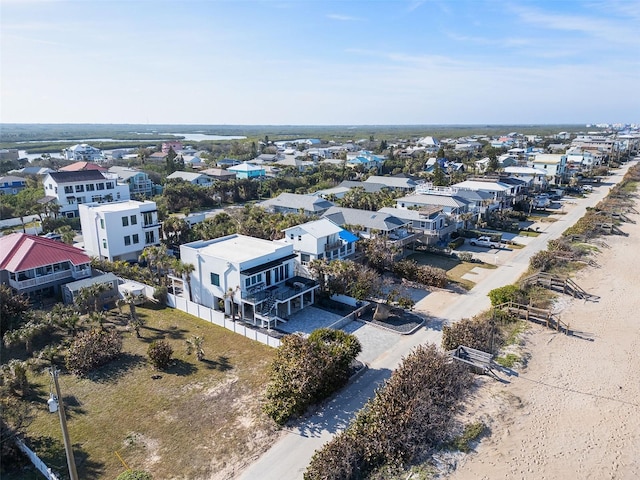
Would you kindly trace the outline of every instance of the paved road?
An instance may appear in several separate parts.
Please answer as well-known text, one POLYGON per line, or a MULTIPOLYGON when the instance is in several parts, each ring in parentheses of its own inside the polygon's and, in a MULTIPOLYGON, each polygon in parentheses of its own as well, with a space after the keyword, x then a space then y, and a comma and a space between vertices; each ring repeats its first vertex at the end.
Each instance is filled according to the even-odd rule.
MULTIPOLYGON (((549 240, 560 237, 561 233, 583 216, 587 207, 593 206, 606 196, 611 185, 619 182, 630 165, 628 164, 587 197, 575 200, 576 205, 557 222, 549 223, 543 234, 532 239, 525 249, 514 251, 506 263, 499 262, 500 266, 472 289, 442 310, 441 319, 430 322, 429 327, 418 331, 414 335, 397 337, 397 341, 376 358, 369 362, 369 369, 357 380, 348 386, 319 412, 289 431, 268 451, 238 477, 243 480, 297 480, 301 478, 314 452, 339 431, 346 427, 355 414, 374 393, 375 389, 387 379, 400 362, 415 346, 429 342, 441 343, 441 323, 472 316, 488 309, 491 305, 487 295, 490 290, 513 283, 527 270, 530 257, 539 251, 544 250, 549 240)), ((427 306, 430 300, 428 295, 421 303, 427 306)))

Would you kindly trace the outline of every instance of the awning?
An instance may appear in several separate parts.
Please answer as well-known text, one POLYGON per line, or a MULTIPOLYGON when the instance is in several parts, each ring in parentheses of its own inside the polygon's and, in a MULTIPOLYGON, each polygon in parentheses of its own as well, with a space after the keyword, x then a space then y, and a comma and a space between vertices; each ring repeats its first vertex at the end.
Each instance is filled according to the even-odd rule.
POLYGON ((358 241, 359 237, 348 231, 343 229, 339 233, 339 237, 343 240, 348 243, 352 243, 358 241))
POLYGON ((241 274, 249 276, 274 268, 280 265, 289 260, 297 257, 297 254, 293 253, 284 257, 282 257, 276 260, 268 262, 252 267, 240 271, 241 274))

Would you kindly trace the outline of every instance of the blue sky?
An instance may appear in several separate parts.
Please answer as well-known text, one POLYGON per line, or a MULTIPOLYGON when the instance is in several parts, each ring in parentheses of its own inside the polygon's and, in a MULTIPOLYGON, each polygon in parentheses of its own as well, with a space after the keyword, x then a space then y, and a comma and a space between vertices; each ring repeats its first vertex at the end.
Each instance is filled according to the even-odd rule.
POLYGON ((158 0, 0 0, 0 66, 1 94, 0 121, 27 123, 140 123, 316 125, 401 124, 495 124, 640 122, 640 2, 636 0, 550 1, 451 0, 447 1, 193 0, 168 1, 158 0))

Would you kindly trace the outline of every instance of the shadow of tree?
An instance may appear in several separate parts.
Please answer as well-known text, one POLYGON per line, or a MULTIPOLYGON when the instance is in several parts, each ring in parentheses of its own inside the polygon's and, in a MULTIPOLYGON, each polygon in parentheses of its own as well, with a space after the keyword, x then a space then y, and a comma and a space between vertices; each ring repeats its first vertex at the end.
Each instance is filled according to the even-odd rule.
POLYGON ((197 370, 196 366, 188 362, 186 362, 180 359, 174 359, 169 367, 164 372, 169 373, 179 376, 186 376, 194 374, 197 370))
POLYGON ((77 415, 83 415, 87 413, 75 395, 67 395, 63 397, 64 409, 67 419, 71 418, 77 415))
POLYGON ((120 356, 101 368, 93 371, 86 376, 91 380, 98 383, 108 383, 115 382, 125 375, 132 369, 146 363, 146 359, 143 355, 128 353, 124 352, 120 356))
MULTIPOLYGON (((57 474, 59 479, 65 479, 69 478, 65 449, 61 439, 45 436, 37 436, 29 439, 28 443, 30 448, 35 451, 42 461, 57 474)), ((90 459, 89 455, 82 448, 79 444, 73 444, 73 451, 79 478, 99 478, 104 472, 104 464, 90 459)))
POLYGON ((202 360, 202 363, 206 365, 208 369, 213 369, 218 370, 224 372, 232 369, 233 367, 229 362, 228 357, 220 355, 217 360, 207 359, 206 358, 202 360))

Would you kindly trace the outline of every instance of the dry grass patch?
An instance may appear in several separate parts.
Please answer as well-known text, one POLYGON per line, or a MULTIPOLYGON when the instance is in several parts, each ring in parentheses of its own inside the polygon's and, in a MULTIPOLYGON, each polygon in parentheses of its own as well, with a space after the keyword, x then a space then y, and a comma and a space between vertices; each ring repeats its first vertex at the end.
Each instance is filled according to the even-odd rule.
POLYGON ((421 252, 410 255, 407 259, 416 261, 419 265, 428 265, 444 269, 447 273, 447 277, 450 281, 458 284, 468 290, 475 286, 475 282, 463 278, 464 275, 470 272, 476 267, 491 269, 498 268, 494 265, 485 263, 465 262, 455 258, 421 252))
MULTIPOLYGON (((114 452, 118 452, 131 468, 148 470, 156 478, 211 479, 215 474, 263 451, 278 434, 273 424, 261 411, 261 397, 267 377, 267 370, 275 350, 177 310, 150 308, 137 309, 146 324, 141 330, 141 339, 133 333, 124 333, 124 356, 84 378, 61 374, 60 381, 64 397, 68 404, 68 424, 81 478, 113 479, 124 469, 114 452), (164 339, 172 345, 174 362, 166 371, 155 371, 147 361, 146 352, 149 344, 156 339, 164 339), (204 336, 205 359, 201 362, 186 354, 186 340, 193 335, 204 336)), ((49 389, 49 379, 46 374, 31 379, 39 385, 40 400, 36 419, 28 430, 29 437, 45 436, 62 443, 58 416, 46 413, 46 399, 49 389)), ((61 457, 47 459, 58 471, 65 472, 64 450, 61 457)))

